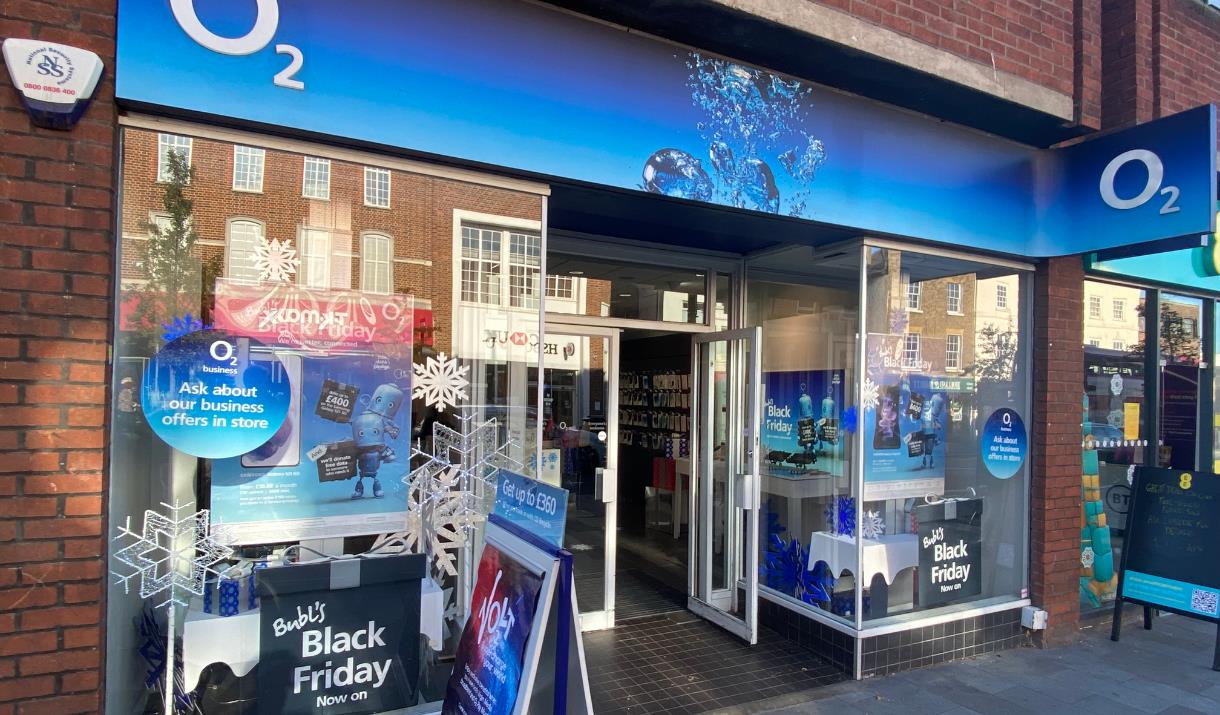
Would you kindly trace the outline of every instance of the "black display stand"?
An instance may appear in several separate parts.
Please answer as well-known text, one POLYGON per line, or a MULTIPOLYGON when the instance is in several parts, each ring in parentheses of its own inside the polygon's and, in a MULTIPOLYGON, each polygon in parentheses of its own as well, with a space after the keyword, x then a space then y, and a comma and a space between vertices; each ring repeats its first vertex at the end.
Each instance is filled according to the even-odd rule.
POLYGON ((1217 630, 1211 670, 1220 671, 1220 615, 1210 616, 1126 592, 1128 570, 1137 570, 1144 579, 1150 577, 1184 585, 1203 584, 1209 591, 1220 587, 1220 541, 1220 475, 1179 470, 1138 467, 1134 472, 1132 495, 1112 622, 1111 641, 1120 641, 1124 601, 1143 606, 1143 630, 1152 630, 1153 608, 1215 624, 1217 630))

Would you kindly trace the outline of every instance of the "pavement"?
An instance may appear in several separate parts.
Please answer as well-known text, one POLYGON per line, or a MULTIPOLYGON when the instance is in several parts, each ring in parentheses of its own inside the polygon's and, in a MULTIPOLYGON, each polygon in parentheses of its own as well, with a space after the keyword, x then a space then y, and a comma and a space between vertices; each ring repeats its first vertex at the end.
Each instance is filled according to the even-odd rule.
POLYGON ((845 682, 790 696, 717 711, 721 715, 749 713, 852 715, 863 713, 883 715, 1016 715, 1054 713, 1113 715, 1156 713, 1166 715, 1220 715, 1220 673, 1211 669, 1217 626, 1177 615, 1154 618, 1153 631, 1144 631, 1139 623, 1125 623, 1121 642, 1109 641, 1109 625, 1083 629, 1077 643, 1050 649, 1022 648, 888 676, 845 682))

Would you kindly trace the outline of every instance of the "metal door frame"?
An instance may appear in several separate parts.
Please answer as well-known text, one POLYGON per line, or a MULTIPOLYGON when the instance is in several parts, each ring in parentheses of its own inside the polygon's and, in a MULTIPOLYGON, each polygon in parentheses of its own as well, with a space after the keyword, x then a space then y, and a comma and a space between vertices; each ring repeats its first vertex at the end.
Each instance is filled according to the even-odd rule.
MULTIPOLYGON (((606 465, 601 471, 599 497, 604 505, 604 600, 602 610, 579 613, 581 631, 589 631, 613 628, 614 624, 617 536, 617 505, 619 429, 619 365, 621 329, 577 323, 561 323, 551 320, 548 316, 544 324, 544 334, 606 339, 609 346, 607 360, 604 369, 607 379, 607 394, 605 398, 606 430, 606 465)), ((539 375, 539 400, 544 384, 545 364, 539 375)), ((538 464, 542 464, 540 439, 538 450, 538 464)))
POLYGON ((689 504, 689 524, 698 525, 688 540, 688 609, 755 645, 758 637, 758 591, 761 404, 760 400, 762 327, 758 326, 692 336, 692 384, 696 393, 692 401, 691 430, 691 482, 689 504), (710 433, 714 424, 715 380, 709 343, 728 343, 727 408, 725 466, 725 543, 728 589, 715 589, 712 580, 713 540, 713 490, 707 487, 715 479, 712 443, 700 436, 710 433), (745 592, 744 617, 735 616, 739 589, 745 592), (745 504, 736 504, 738 482, 745 504), (745 455, 739 454, 742 442, 737 436, 745 436, 745 455), (745 365, 747 343, 749 347, 749 366, 745 365), (744 520, 746 544, 741 543, 744 520))

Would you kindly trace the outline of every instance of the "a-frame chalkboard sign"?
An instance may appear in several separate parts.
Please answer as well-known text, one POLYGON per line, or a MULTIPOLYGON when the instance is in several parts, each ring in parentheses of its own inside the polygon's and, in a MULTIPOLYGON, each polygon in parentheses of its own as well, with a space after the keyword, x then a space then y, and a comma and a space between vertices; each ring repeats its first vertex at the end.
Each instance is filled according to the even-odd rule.
POLYGON ((1133 471, 1132 496, 1121 562, 1121 568, 1110 639, 1119 641, 1124 601, 1144 606, 1144 629, 1152 630, 1152 608, 1218 624, 1212 668, 1220 672, 1220 474, 1138 467, 1133 471))

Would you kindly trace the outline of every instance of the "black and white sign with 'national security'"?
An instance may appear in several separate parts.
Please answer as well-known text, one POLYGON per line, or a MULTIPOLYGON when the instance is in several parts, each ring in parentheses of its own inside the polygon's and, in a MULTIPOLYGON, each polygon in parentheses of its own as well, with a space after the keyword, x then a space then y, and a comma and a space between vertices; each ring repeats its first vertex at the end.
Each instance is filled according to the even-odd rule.
POLYGON ((918 598, 920 607, 937 606, 976 596, 981 592, 982 574, 982 560, 980 556, 983 507, 981 499, 961 499, 917 506, 915 512, 918 523, 919 573, 918 598))

